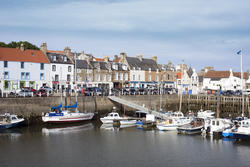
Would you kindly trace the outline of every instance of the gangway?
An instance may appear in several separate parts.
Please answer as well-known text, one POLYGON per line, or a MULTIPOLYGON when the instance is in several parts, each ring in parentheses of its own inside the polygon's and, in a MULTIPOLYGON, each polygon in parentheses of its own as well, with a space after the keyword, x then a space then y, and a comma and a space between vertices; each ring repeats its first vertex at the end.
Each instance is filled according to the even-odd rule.
POLYGON ((151 110, 147 108, 132 102, 121 98, 116 96, 109 96, 108 98, 113 101, 129 107, 137 110, 144 111, 147 113, 153 114, 154 115, 159 118, 166 119, 168 118, 167 115, 153 110, 151 110))

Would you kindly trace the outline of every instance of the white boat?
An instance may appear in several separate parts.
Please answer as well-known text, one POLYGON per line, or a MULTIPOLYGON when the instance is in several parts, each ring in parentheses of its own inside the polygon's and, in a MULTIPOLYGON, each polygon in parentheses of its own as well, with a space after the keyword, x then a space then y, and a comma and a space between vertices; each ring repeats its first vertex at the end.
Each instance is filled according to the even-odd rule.
POLYGON ((124 120, 120 120, 120 125, 136 125, 137 120, 136 120, 130 119, 132 120, 128 119, 126 120, 125 118, 124 120))
POLYGON ((22 118, 18 118, 17 115, 6 113, 4 115, 0 115, 0 129, 6 129, 11 128, 17 126, 22 122, 25 120, 22 118))
POLYGON ((113 124, 115 120, 116 121, 127 120, 126 118, 120 117, 118 113, 116 112, 112 112, 110 113, 106 116, 102 118, 100 118, 101 122, 104 124, 113 124))
POLYGON ((192 120, 192 118, 190 118, 184 117, 184 114, 183 113, 178 111, 179 112, 176 112, 172 113, 166 121, 163 121, 159 123, 158 122, 156 126, 159 130, 163 130, 170 131, 177 130, 177 128, 190 123, 192 120))
POLYGON ((226 129, 231 127, 232 125, 232 124, 231 120, 227 119, 219 118, 215 118, 210 120, 210 124, 209 126, 210 132, 209 130, 210 135, 213 135, 215 133, 222 133, 222 131, 224 131, 226 129))
POLYGON ((233 132, 233 136, 238 139, 250 140, 250 119, 246 119, 246 120, 239 121, 239 126, 235 132, 233 132))
POLYGON ((214 112, 210 110, 205 110, 204 112, 201 108, 201 110, 197 112, 197 118, 210 119, 215 118, 215 112, 214 112))

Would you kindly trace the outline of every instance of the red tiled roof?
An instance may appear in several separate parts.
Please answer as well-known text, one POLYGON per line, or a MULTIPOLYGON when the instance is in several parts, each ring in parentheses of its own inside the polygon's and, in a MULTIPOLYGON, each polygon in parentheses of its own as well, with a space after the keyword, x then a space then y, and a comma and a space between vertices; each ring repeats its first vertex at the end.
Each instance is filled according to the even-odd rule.
POLYGON ((47 50, 48 53, 55 53, 60 54, 64 54, 64 51, 59 51, 47 50))
POLYGON ((204 78, 229 78, 230 74, 230 71, 209 71, 206 73, 205 74, 204 78))
POLYGON ((104 62, 104 59, 100 58, 94 58, 95 62, 96 61, 104 62))
POLYGON ((28 49, 23 51, 23 53, 20 49, 12 48, 6 48, 0 47, 0 61, 12 61, 27 62, 44 63, 49 63, 49 61, 47 57, 42 51, 38 50, 32 50, 28 49))
MULTIPOLYGON (((241 78, 241 72, 233 72, 233 76, 240 78, 241 78)), ((243 73, 243 78, 246 79, 250 78, 249 77, 249 74, 246 72, 243 73)))

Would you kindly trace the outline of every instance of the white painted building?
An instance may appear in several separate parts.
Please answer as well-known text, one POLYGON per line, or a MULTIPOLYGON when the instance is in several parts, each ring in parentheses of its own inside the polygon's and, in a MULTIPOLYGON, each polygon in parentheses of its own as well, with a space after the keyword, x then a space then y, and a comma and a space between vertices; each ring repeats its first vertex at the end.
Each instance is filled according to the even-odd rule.
POLYGON ((49 79, 50 65, 48 60, 45 54, 38 50, 25 50, 22 45, 20 49, 12 48, 0 48, 0 85, 0 89, 4 92, 14 92, 24 87, 31 87, 38 90, 41 86, 45 85, 50 86, 49 79))
MULTIPOLYGON (((223 90, 221 91, 228 90, 232 90, 234 91, 238 90, 242 90, 242 86, 241 73, 237 72, 233 72, 231 68, 229 71, 208 71, 205 75, 203 81, 203 89, 206 90, 223 90)), ((248 74, 246 73, 244 73, 243 86, 245 87, 246 80, 248 79, 248 74)))

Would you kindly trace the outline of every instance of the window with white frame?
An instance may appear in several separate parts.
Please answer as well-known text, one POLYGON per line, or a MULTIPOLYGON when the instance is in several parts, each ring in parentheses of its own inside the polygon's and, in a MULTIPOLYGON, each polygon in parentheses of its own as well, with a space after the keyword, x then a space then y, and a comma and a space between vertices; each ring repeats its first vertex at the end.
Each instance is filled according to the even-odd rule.
POLYGON ((138 81, 142 80, 141 79, 141 75, 139 73, 138 77, 138 81))
POLYGON ((21 72, 21 80, 24 80, 25 78, 25 72, 21 72))
POLYGON ((120 73, 120 80, 123 81, 123 73, 120 73))
POLYGON ((28 80, 30 79, 30 73, 28 71, 25 75, 25 79, 28 80))
POLYGON ((44 73, 40 73, 40 80, 44 80, 44 73))
POLYGON ((52 71, 56 71, 56 65, 52 65, 52 71))
POLYGON ((55 81, 59 81, 59 75, 56 74, 55 77, 55 81))
POLYGON ((8 66, 8 61, 4 61, 4 68, 7 68, 8 66))
POLYGON ((160 76, 156 75, 156 81, 159 81, 159 77, 160 76))
POLYGON ((4 79, 9 79, 9 72, 5 71, 4 74, 4 79))
POLYGON ((24 69, 24 62, 20 62, 21 68, 22 69, 24 69))
POLYGON ((57 59, 56 55, 53 56, 53 61, 56 61, 57 59))
POLYGON ((72 71, 72 67, 70 66, 68 66, 68 72, 71 72, 72 71))
POLYGON ((125 81, 128 81, 128 73, 125 73, 125 81))
POLYGON ((134 74, 132 79, 133 79, 134 82, 136 80, 136 76, 134 74))
POLYGON ((44 70, 44 63, 41 63, 40 66, 40 70, 44 70))
POLYGON ((118 80, 118 72, 116 72, 115 75, 115 80, 118 80))
POLYGON ((112 75, 108 74, 108 81, 111 81, 111 76, 112 75))
POLYGON ((103 74, 103 81, 106 81, 106 74, 103 74))
POLYGON ((65 63, 66 61, 67 63, 67 57, 65 56, 63 58, 65 63))
POLYGON ((69 73, 67 76, 67 81, 70 82, 71 80, 71 75, 69 73))

